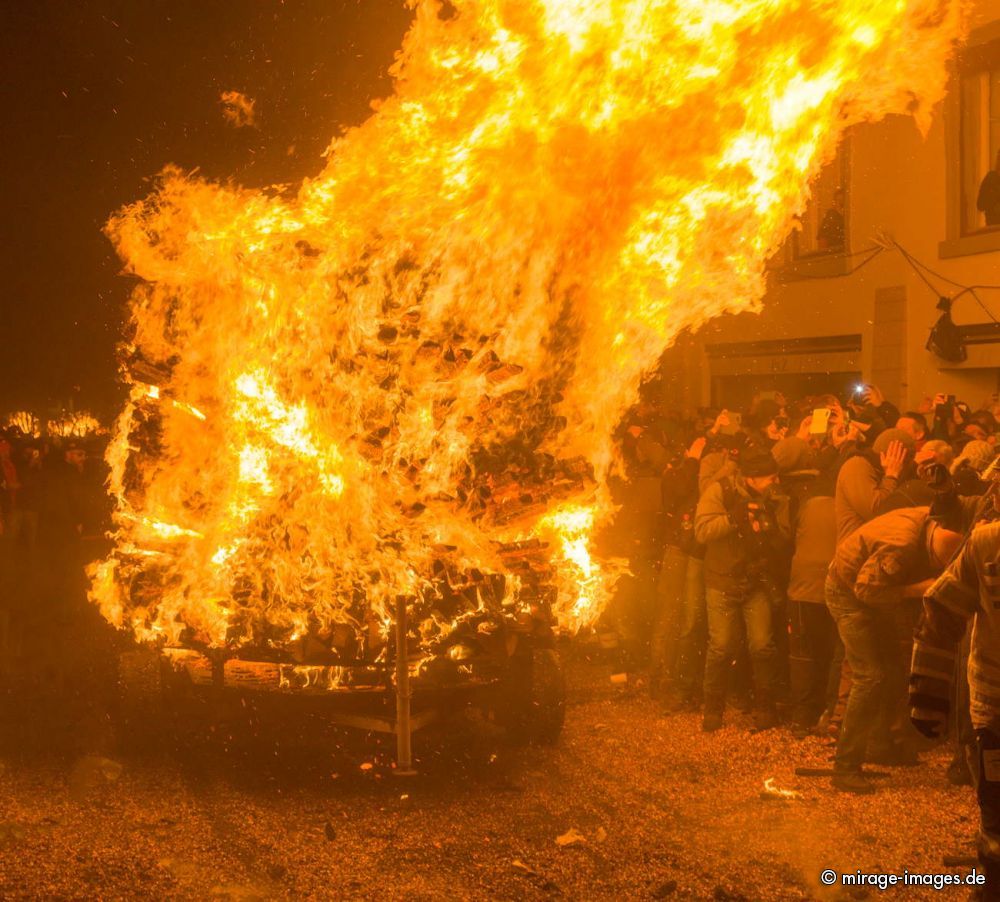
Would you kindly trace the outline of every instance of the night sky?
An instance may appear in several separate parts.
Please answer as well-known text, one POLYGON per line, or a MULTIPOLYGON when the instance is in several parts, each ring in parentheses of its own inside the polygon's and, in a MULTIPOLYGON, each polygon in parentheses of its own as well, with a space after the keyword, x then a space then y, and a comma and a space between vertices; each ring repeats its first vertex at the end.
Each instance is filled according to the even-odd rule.
POLYGON ((402 0, 11 0, 0 9, 0 97, 4 121, 0 175, 0 416, 24 406, 44 414, 53 403, 70 401, 108 418, 120 397, 114 354, 130 284, 101 228, 114 210, 149 193, 151 178, 170 162, 217 179, 255 186, 298 180, 323 168, 320 155, 336 132, 367 119, 371 101, 392 91, 387 72, 410 20, 402 0), (256 101, 257 128, 235 129, 225 121, 219 94, 239 90, 256 101))

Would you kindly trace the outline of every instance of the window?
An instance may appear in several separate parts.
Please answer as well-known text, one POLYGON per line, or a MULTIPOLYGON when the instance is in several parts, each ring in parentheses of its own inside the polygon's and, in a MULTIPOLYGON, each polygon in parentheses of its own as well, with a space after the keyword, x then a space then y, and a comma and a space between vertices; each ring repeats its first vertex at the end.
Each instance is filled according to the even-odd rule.
POLYGON ((944 108, 946 167, 946 224, 945 239, 939 243, 939 255, 944 258, 1000 252, 1000 173, 996 169, 1000 152, 1000 19, 971 32, 955 63, 944 108))
POLYGON ((848 157, 846 143, 842 142, 838 148, 835 158, 823 168, 811 186, 811 198, 804 212, 799 218, 799 226, 791 235, 788 252, 792 261, 819 255, 846 253, 847 247, 847 205, 848 157))
POLYGON ((961 203, 961 233, 965 236, 986 230, 1000 229, 1000 45, 992 44, 969 57, 962 69, 960 80, 961 203))
POLYGON ((849 228, 849 138, 845 138, 838 147, 835 157, 820 172, 811 184, 811 198, 788 239, 768 265, 780 281, 791 281, 800 278, 820 278, 842 276, 850 272, 848 253, 850 241, 849 228))

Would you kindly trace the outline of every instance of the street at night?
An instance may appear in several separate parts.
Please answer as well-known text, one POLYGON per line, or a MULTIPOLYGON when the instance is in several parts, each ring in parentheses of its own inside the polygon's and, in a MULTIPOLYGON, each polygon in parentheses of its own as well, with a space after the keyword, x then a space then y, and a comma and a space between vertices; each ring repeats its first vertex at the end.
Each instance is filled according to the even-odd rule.
MULTIPOLYGON (((782 733, 745 734, 747 717, 710 738, 701 733, 697 715, 663 718, 648 699, 612 689, 606 665, 576 661, 571 667, 567 726, 558 747, 512 748, 482 721, 469 720, 447 734, 432 730, 418 740, 419 776, 402 778, 392 775, 390 749, 346 735, 319 738, 298 724, 261 724, 255 737, 233 747, 218 738, 186 752, 112 758, 110 779, 88 758, 11 750, 0 783, 5 848, 0 893, 17 898, 27 886, 40 897, 273 899, 320 898, 609 899, 632 898, 745 900, 879 897, 877 889, 838 894, 819 889, 822 869, 965 874, 975 853, 976 812, 972 797, 944 780, 947 757, 937 751, 922 768, 893 769, 878 802, 833 794, 827 780, 794 776, 795 766, 829 767, 830 749, 817 739, 797 741, 782 733), (769 777, 779 789, 799 790, 803 798, 783 802, 760 795, 769 777), (945 855, 963 858, 963 867, 943 867, 945 855)), ((962 898, 958 893, 908 889, 891 893, 891 898, 962 898)))
POLYGON ((0 900, 740 900, 1000 899, 1000 2, 993 0, 20 0, 0 4, 0 783, 0 900))

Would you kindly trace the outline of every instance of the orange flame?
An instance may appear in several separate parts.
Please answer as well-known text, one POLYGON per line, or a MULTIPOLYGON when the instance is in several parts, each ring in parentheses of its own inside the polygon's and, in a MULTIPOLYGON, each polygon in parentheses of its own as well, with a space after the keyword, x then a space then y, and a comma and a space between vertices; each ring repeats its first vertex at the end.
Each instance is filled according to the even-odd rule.
POLYGON ((28 411, 20 410, 12 413, 8 416, 5 424, 7 428, 16 432, 24 437, 39 438, 41 435, 41 426, 38 417, 28 411))
POLYGON ((101 425, 97 419, 87 412, 83 411, 64 412, 56 418, 46 421, 46 431, 49 436, 56 436, 66 438, 84 438, 101 432, 101 425))
MULTIPOLYGON (((640 381, 679 331, 725 311, 754 310, 764 292, 764 265, 806 203, 809 183, 847 126, 892 112, 912 112, 924 127, 943 88, 945 59, 960 28, 956 0, 457 0, 449 6, 415 1, 415 18, 394 68, 396 90, 366 123, 332 142, 325 170, 285 195, 217 185, 168 169, 154 196, 115 215, 107 229, 130 270, 145 281, 132 298, 130 363, 135 383, 108 452, 117 511, 117 549, 94 570, 93 596, 111 621, 175 640, 186 629, 209 644, 283 641, 314 625, 387 623, 395 597, 435 598, 457 573, 511 573, 499 544, 534 537, 546 542, 561 592, 556 611, 567 627, 592 622, 601 611, 616 566, 593 559, 589 538, 610 512, 603 481, 616 462, 612 432, 640 381)), ((507 594, 528 592, 529 568, 507 583, 507 594)))

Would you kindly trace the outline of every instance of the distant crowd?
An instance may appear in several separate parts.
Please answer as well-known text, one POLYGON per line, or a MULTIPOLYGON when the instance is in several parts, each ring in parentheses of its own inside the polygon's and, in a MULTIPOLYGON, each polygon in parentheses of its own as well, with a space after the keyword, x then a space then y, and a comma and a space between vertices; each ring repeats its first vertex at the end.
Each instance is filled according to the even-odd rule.
POLYGON ((103 485, 106 474, 102 448, 96 442, 74 439, 41 440, 23 436, 15 430, 0 434, 0 539, 9 550, 31 557, 40 550, 56 553, 45 555, 56 561, 66 558, 77 559, 70 553, 86 539, 99 539, 107 528, 108 502, 103 485))

